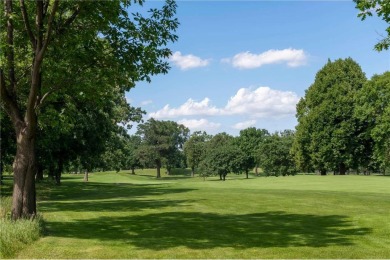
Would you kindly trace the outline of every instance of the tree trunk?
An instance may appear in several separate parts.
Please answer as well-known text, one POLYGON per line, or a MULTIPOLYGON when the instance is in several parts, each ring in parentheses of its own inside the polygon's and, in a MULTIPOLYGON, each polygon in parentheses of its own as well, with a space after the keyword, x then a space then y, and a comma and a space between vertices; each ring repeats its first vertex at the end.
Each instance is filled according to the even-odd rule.
POLYGON ((22 127, 17 134, 17 150, 13 165, 14 177, 13 194, 12 215, 12 219, 30 218, 36 215, 36 205, 35 182, 36 165, 35 142, 35 132, 29 127, 22 127))
POLYGON ((256 176, 260 175, 258 173, 258 166, 256 164, 255 171, 256 176))
POLYGON ((328 175, 327 174, 325 169, 321 169, 320 172, 320 174, 324 176, 324 175, 328 175))
POLYGON ((84 182, 88 182, 88 171, 89 170, 85 169, 84 178, 84 182))
POLYGON ((195 171, 194 167, 191 167, 191 177, 194 177, 195 173, 195 171))
POLYGON ((134 175, 135 175, 135 170, 133 166, 131 169, 131 174, 134 175))
POLYGON ((245 171, 246 175, 246 179, 249 179, 249 171, 247 170, 245 171))
POLYGON ((161 178, 161 171, 160 173, 161 169, 161 161, 157 160, 156 161, 157 170, 157 174, 156 178, 161 178))
POLYGON ((339 174, 341 175, 345 175, 346 174, 347 168, 345 164, 343 163, 342 162, 339 166, 339 174))
POLYGON ((61 184, 61 176, 63 169, 63 161, 62 156, 60 153, 58 163, 58 167, 56 171, 55 176, 56 184, 59 185, 61 184))

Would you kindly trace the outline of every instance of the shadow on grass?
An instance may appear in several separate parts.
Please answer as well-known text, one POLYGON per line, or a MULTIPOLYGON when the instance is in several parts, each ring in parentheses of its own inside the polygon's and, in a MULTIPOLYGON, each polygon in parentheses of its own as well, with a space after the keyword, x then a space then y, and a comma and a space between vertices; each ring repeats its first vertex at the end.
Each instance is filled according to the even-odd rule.
POLYGON ((159 250, 183 246, 194 249, 208 249, 220 247, 230 247, 240 249, 260 247, 284 247, 299 246, 322 247, 337 245, 353 245, 353 238, 371 233, 370 229, 353 227, 346 217, 338 215, 322 216, 303 214, 290 214, 283 212, 270 212, 242 215, 187 212, 166 212, 139 216, 117 217, 102 217, 65 223, 59 222, 48 222, 48 228, 54 232, 51 236, 87 239, 96 239, 104 241, 112 241, 130 244, 142 249, 159 250))
MULTIPOLYGON (((88 201, 107 199, 134 199, 141 198, 148 196, 176 193, 181 193, 195 190, 193 189, 177 189, 171 188, 164 183, 142 184, 122 183, 118 183, 78 182, 64 182, 59 186, 52 186, 50 193, 50 200, 57 201, 71 201, 76 204, 81 200, 90 200, 88 201)), ((44 204, 45 202, 40 203, 44 204)))

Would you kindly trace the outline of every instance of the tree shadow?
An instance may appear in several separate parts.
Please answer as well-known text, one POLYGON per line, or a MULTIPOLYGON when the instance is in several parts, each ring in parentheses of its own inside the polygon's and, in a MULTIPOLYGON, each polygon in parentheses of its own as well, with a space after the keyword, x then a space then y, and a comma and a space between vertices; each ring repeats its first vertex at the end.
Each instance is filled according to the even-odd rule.
MULTIPOLYGON (((53 186, 50 191, 50 200, 55 201, 71 201, 76 204, 81 200, 86 200, 90 201, 93 200, 114 199, 133 199, 142 198, 146 196, 160 195, 174 193, 181 193, 194 190, 195 189, 181 188, 171 188, 163 183, 143 184, 121 183, 109 183, 87 182, 65 182, 59 186, 53 186)), ((41 202, 40 204, 45 204, 45 202, 41 202)))
POLYGON ((189 212, 166 212, 160 213, 122 217, 100 217, 93 219, 81 219, 74 222, 47 222, 49 230, 54 230, 52 236, 88 239, 96 239, 104 241, 115 241, 130 244, 142 249, 160 250, 183 246, 193 249, 210 249, 220 247, 229 247, 241 249, 260 247, 296 247, 300 246, 319 247, 325 247, 335 245, 352 245, 354 238, 370 233, 372 229, 354 227, 346 216, 334 215, 322 216, 306 214, 291 214, 284 212, 268 212, 242 215, 189 212))

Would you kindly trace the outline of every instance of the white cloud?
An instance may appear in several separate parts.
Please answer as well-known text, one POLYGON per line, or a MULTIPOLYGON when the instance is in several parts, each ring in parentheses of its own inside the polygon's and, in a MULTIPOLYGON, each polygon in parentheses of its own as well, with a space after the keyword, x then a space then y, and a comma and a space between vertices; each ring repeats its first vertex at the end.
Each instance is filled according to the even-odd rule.
POLYGON ((248 121, 240 122, 233 125, 232 127, 235 129, 241 130, 255 125, 256 124, 256 120, 250 120, 248 121))
POLYGON ((301 66, 306 64, 308 58, 306 53, 301 49, 297 49, 287 48, 289 49, 277 50, 272 49, 265 52, 259 54, 255 54, 248 52, 243 52, 236 54, 233 58, 229 59, 222 59, 221 62, 227 63, 231 63, 233 67, 241 69, 251 69, 260 67, 267 64, 286 63, 290 67, 296 67, 301 66))
POLYGON ((172 62, 182 70, 186 70, 194 68, 203 67, 207 66, 208 65, 210 61, 206 59, 202 59, 199 57, 195 56, 191 54, 187 55, 182 55, 181 52, 177 51, 176 52, 172 54, 169 60, 172 62))
POLYGON ((174 118, 182 116, 205 115, 209 116, 212 115, 216 115, 220 113, 220 109, 218 109, 210 104, 210 98, 204 98, 201 102, 197 102, 192 99, 188 99, 184 104, 177 108, 170 108, 169 104, 165 105, 162 109, 155 112, 149 114, 149 116, 157 119, 162 118, 174 118))
POLYGON ((146 101, 142 101, 140 104, 143 106, 149 105, 150 104, 154 102, 151 100, 145 100, 146 101))
POLYGON ((218 129, 221 125, 220 123, 215 123, 202 118, 202 119, 197 120, 195 119, 183 119, 178 121, 179 124, 182 124, 192 130, 214 130, 218 129))
POLYGON ((211 102, 209 98, 205 98, 201 101, 197 102, 192 99, 188 99, 185 103, 177 108, 171 108, 169 104, 164 106, 163 108, 155 112, 150 113, 149 116, 157 119, 170 118, 176 118, 184 116, 215 116, 242 115, 254 118, 279 118, 290 115, 294 115, 299 98, 295 92, 275 90, 268 87, 258 87, 257 89, 245 88, 239 89, 235 95, 230 98, 225 107, 221 108, 211 105, 211 102))
POLYGON ((224 109, 224 114, 236 114, 247 115, 253 118, 276 118, 288 115, 292 115, 295 114, 296 108, 299 98, 295 92, 275 90, 268 87, 260 87, 254 90, 247 88, 240 88, 235 95, 231 97, 224 109))

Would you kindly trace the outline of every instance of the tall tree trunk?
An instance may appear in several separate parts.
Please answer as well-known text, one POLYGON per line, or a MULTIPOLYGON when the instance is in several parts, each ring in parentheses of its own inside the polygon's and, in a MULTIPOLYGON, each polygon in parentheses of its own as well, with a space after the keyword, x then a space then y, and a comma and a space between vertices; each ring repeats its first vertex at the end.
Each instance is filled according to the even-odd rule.
POLYGON ((135 170, 133 166, 131 169, 131 174, 134 175, 135 175, 135 170))
POLYGON ((35 182, 36 165, 35 142, 35 132, 30 127, 21 128, 17 135, 17 150, 13 165, 14 177, 13 194, 12 217, 15 220, 21 218, 32 218, 36 213, 36 205, 35 182))
POLYGON ((194 177, 195 172, 195 168, 193 167, 191 167, 191 177, 194 177))
POLYGON ((62 154, 60 153, 58 161, 58 167, 57 167, 55 176, 56 184, 59 185, 61 184, 61 176, 63 169, 63 161, 62 154))
POLYGON ((256 165, 255 168, 255 172, 256 176, 260 175, 258 173, 258 165, 256 165))
POLYGON ((245 172, 246 174, 246 179, 249 179, 249 172, 247 168, 245 172))
POLYGON ((84 182, 88 182, 88 176, 89 178, 88 174, 88 171, 89 170, 85 169, 84 176, 84 182))
POLYGON ((161 161, 160 160, 156 160, 157 171, 157 175, 156 178, 161 178, 161 161))
POLYGON ((320 172, 321 175, 327 175, 326 170, 325 169, 321 169, 320 172))

